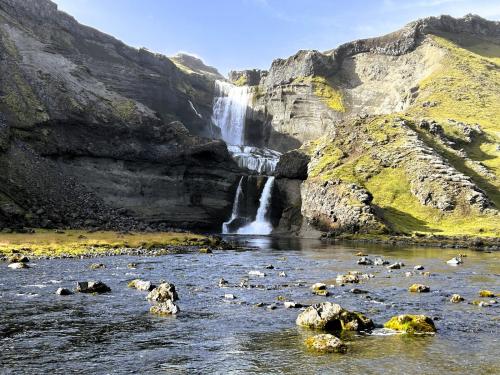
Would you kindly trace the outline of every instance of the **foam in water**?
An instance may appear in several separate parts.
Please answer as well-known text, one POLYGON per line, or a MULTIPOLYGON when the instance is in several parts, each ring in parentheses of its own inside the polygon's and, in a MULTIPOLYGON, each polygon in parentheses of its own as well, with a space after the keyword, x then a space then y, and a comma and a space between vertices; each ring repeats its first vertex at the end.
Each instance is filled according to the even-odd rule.
POLYGON ((250 97, 248 87, 239 87, 227 82, 217 80, 215 83, 218 96, 214 104, 213 109, 212 122, 221 129, 222 139, 227 143, 231 145, 242 145, 244 142, 244 130, 246 113, 250 97))
POLYGON ((251 223, 244 227, 238 229, 237 234, 269 235, 272 231, 272 225, 266 218, 267 213, 271 202, 272 189, 274 184, 274 176, 268 177, 261 195, 259 202, 259 207, 257 211, 256 219, 251 223))
POLYGON ((235 196, 234 202, 233 203, 232 212, 231 216, 229 220, 223 223, 222 230, 222 234, 226 234, 230 233, 228 225, 239 216, 238 209, 239 209, 240 201, 241 197, 243 193, 242 188, 242 184, 244 177, 243 175, 240 179, 235 196))

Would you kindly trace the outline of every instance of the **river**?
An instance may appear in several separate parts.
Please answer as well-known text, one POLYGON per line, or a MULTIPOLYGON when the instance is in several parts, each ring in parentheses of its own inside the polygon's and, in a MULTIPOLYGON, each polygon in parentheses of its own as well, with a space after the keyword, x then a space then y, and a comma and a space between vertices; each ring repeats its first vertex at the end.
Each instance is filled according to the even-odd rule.
POLYGON ((0 264, 0 373, 61 374, 151 373, 156 374, 430 374, 494 374, 500 368, 499 343, 499 304, 481 308, 466 302, 479 299, 478 292, 481 288, 500 292, 500 259, 497 253, 465 251, 464 264, 452 267, 445 261, 458 254, 457 250, 449 249, 374 246, 347 244, 328 244, 318 241, 239 236, 248 241, 248 250, 217 251, 213 254, 185 253, 153 257, 123 256, 88 259, 33 260, 29 270, 9 270, 6 263, 0 264), (294 324, 300 309, 285 309, 278 296, 301 303, 335 302, 350 310, 362 311, 380 326, 392 316, 404 313, 422 313, 434 318, 439 332, 429 336, 385 335, 379 329, 370 334, 345 334, 341 336, 348 345, 347 354, 317 354, 307 351, 302 342, 313 333, 294 324), (162 279, 175 283, 180 299, 178 303, 181 311, 177 317, 160 317, 151 315, 144 293, 127 287, 127 282, 136 277, 157 282, 162 279), (372 273, 374 277, 358 284, 329 288, 332 296, 324 297, 312 295, 308 287, 315 282, 334 283, 336 275, 350 270, 372 273), (53 294, 58 287, 74 287, 75 281, 100 279, 111 287, 112 292, 100 295, 76 294, 64 297, 53 294), (405 263, 406 267, 390 272, 382 266, 361 266, 356 264, 358 251, 405 263), (406 290, 415 281, 431 286, 431 293, 414 294, 406 290), (422 275, 405 276, 418 263, 431 273, 430 278, 422 275), (460 293, 467 301, 457 304, 449 303, 449 296, 454 293, 460 293), (242 288, 237 286, 245 276, 258 288, 242 288), (106 269, 91 270, 87 267, 94 262, 104 262, 106 269), (222 276, 231 284, 229 288, 220 288, 217 283, 222 276), (247 276, 250 270, 264 271, 265 277, 247 276), (349 291, 354 287, 365 290, 369 294, 354 294, 349 291), (257 303, 276 304, 278 308, 256 307, 257 303), (229 292, 238 298, 229 301, 223 297, 229 292), (131 262, 139 263, 136 270, 126 267, 131 262), (279 277, 279 271, 284 271, 287 277, 279 277), (271 263, 275 269, 265 269, 271 263))

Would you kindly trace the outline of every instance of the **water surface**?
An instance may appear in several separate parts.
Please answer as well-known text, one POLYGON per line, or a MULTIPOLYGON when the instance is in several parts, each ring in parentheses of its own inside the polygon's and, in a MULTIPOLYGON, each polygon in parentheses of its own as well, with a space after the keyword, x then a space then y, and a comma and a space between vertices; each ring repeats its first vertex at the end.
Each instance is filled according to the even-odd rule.
POLYGON ((352 373, 375 374, 495 374, 499 367, 499 304, 482 308, 467 303, 453 304, 447 301, 452 293, 460 293, 468 302, 478 298, 479 289, 500 290, 500 260, 497 253, 466 251, 465 263, 457 267, 448 266, 445 261, 458 254, 456 250, 328 244, 319 241, 260 238, 247 238, 253 249, 244 251, 217 251, 212 255, 193 253, 148 257, 125 256, 89 259, 32 260, 30 270, 10 270, 5 263, 0 265, 0 373, 102 374, 107 373, 199 374, 347 374, 352 373), (342 336, 349 346, 348 354, 314 354, 304 349, 303 340, 313 332, 295 326, 298 309, 285 309, 278 296, 301 303, 333 301, 346 308, 362 311, 380 325, 394 315, 405 313, 422 313, 437 319, 438 334, 431 336, 346 334, 342 336), (149 313, 145 293, 127 288, 127 282, 136 277, 158 282, 163 279, 175 284, 179 292, 181 313, 176 317, 156 317, 149 313), (308 288, 314 282, 332 283, 336 275, 350 270, 358 270, 376 276, 355 286, 368 291, 367 295, 350 293, 351 286, 330 288, 331 297, 312 296, 308 288), (101 279, 113 289, 110 294, 59 296, 53 294, 58 287, 74 287, 75 281, 101 279), (357 266, 355 253, 364 251, 372 256, 379 255, 390 261, 403 261, 407 267, 389 272, 383 267, 357 266), (266 277, 250 277, 249 282, 260 287, 249 289, 236 287, 251 269, 266 272, 266 277), (431 293, 413 294, 407 292, 408 286, 416 281, 431 286, 431 293), (417 264, 422 264, 432 276, 404 276, 417 264), (87 267, 93 262, 103 262, 108 268, 92 271, 87 267), (219 289, 218 281, 222 276, 233 286, 219 289), (275 310, 254 306, 261 303, 278 305, 275 310), (238 299, 224 300, 225 293, 233 293, 238 299), (129 262, 139 263, 137 270, 126 268, 129 262), (285 271, 288 277, 278 277, 279 271, 285 271), (270 263, 275 269, 264 269, 270 263))

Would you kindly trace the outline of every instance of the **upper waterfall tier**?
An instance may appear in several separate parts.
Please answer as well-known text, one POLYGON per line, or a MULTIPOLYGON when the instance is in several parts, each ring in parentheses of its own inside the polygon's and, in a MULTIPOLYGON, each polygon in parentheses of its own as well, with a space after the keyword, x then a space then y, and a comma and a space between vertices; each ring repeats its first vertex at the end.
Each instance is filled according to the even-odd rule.
POLYGON ((239 146, 229 145, 228 148, 229 151, 240 167, 249 169, 257 172, 263 175, 270 175, 274 173, 277 164, 281 153, 267 148, 259 148, 251 146, 239 146))
POLYGON ((215 80, 216 90, 216 99, 213 108, 212 122, 221 129, 222 138, 225 142, 231 145, 243 145, 244 141, 245 119, 250 95, 248 87, 240 87, 224 81, 215 80))

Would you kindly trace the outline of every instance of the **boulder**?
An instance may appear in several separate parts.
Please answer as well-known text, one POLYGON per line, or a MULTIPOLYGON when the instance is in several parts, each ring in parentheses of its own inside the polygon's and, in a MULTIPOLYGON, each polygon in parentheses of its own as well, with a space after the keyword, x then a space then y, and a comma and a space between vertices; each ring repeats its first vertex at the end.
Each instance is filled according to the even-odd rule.
POLYGON ((486 290, 482 290, 479 292, 479 296, 482 297, 488 298, 492 298, 496 296, 492 291, 486 290))
POLYGON ((90 281, 86 282, 77 282, 77 284, 76 291, 82 293, 95 293, 99 294, 104 293, 112 291, 111 290, 107 285, 100 281, 90 281))
POLYGON ((175 315, 180 311, 179 307, 171 300, 169 299, 164 302, 161 302, 150 307, 150 313, 158 315, 175 315))
POLYGON ((388 261, 384 260, 381 258, 376 258, 374 262, 374 265, 379 266, 388 265, 389 263, 388 261))
POLYGON ((424 266, 420 265, 416 265, 415 267, 414 265, 414 270, 418 270, 419 271, 424 270, 424 266))
POLYGON ((138 279, 134 279, 128 283, 128 287, 138 289, 136 290, 145 291, 151 291, 156 287, 149 281, 138 279))
POLYGON ((314 336, 307 338, 304 342, 308 349, 320 352, 337 353, 345 353, 347 350, 347 346, 338 338, 330 334, 319 334, 314 336))
POLYGON ((351 312, 342 308, 340 305, 329 302, 325 302, 313 305, 306 308, 303 312, 299 314, 296 320, 297 325, 314 329, 318 329, 336 331, 346 330, 353 331, 359 331, 372 329, 375 326, 371 320, 360 313, 356 312, 351 312))
POLYGON ((25 269, 30 268, 26 263, 20 262, 15 262, 17 263, 12 263, 8 265, 9 268, 14 269, 25 269))
POLYGON ((450 299, 450 302, 455 303, 459 303, 465 300, 464 299, 464 298, 458 294, 453 294, 450 299))
POLYGON ((407 333, 432 333, 436 332, 436 328, 432 319, 424 315, 412 315, 406 314, 393 317, 388 321, 383 326, 390 329, 407 333))
POLYGON ((299 308, 303 307, 303 305, 299 303, 297 303, 293 301, 284 301, 284 307, 287 308, 299 308))
POLYGON ((199 251, 199 253, 207 254, 211 254, 214 252, 209 248, 200 248, 199 251))
POLYGON ((15 254, 8 258, 9 263, 27 263, 29 262, 29 258, 23 255, 19 254, 15 254))
POLYGON ((89 269, 94 270, 107 268, 106 267, 104 264, 100 263, 93 263, 89 265, 89 269))
POLYGON ((293 150, 281 155, 276 167, 276 177, 281 178, 296 179, 303 180, 307 179, 308 173, 308 164, 310 160, 309 156, 297 150, 293 150))
POLYGON ((228 293, 224 295, 225 300, 226 299, 231 299, 229 300, 236 299, 236 296, 233 294, 228 293))
POLYGON ((168 300, 174 301, 178 300, 178 296, 175 289, 175 285, 165 282, 155 288, 147 295, 146 299, 155 302, 165 302, 168 300))
POLYGON ((423 293, 430 292, 430 287, 422 284, 413 284, 408 288, 409 292, 419 293, 423 293))
POLYGON ((460 256, 456 257, 455 257, 447 261, 446 263, 450 265, 458 265, 463 263, 462 257, 460 256))
POLYGON ((355 283, 359 283, 359 279, 358 275, 349 273, 348 274, 340 275, 337 276, 336 281, 338 284, 355 283))
POLYGON ((396 262, 392 264, 388 266, 387 265, 387 269, 400 269, 403 265, 404 267, 404 264, 400 262, 396 262))
POLYGON ((357 262, 358 265, 373 265, 373 261, 369 258, 365 256, 362 256, 357 262))
POLYGON ((222 288, 223 287, 227 287, 229 284, 229 282, 223 278, 221 278, 218 283, 218 286, 222 288))
POLYGON ((55 293, 58 295, 65 296, 73 294, 74 293, 70 290, 66 288, 58 288, 55 293))
POLYGON ((251 276, 265 277, 266 275, 266 274, 260 271, 256 270, 252 270, 251 272, 250 270, 248 274, 251 276))

